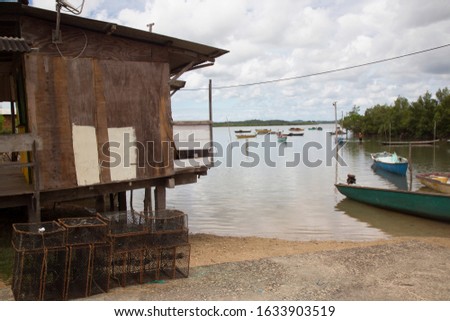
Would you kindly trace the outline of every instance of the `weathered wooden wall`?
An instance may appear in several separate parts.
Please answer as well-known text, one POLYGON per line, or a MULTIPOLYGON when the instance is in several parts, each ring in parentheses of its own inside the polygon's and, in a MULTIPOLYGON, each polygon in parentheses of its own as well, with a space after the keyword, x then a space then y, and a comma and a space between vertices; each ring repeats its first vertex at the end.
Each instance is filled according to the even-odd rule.
POLYGON ((169 143, 172 139, 172 131, 169 89, 169 67, 166 50, 161 47, 98 33, 62 26, 63 44, 59 45, 60 54, 55 45, 51 43, 51 30, 55 27, 51 23, 32 18, 24 17, 22 23, 22 35, 40 50, 24 55, 24 68, 26 83, 29 127, 31 131, 41 138, 42 146, 38 155, 41 162, 41 188, 45 190, 68 188, 95 183, 106 183, 119 180, 146 179, 173 175, 173 156, 169 152, 169 143), (106 166, 95 169, 92 165, 97 158, 98 162, 113 160, 111 154, 123 156, 123 149, 104 148, 113 136, 115 140, 123 134, 130 134, 131 143, 135 138, 138 146, 145 146, 137 151, 129 147, 131 164, 126 168, 106 166))

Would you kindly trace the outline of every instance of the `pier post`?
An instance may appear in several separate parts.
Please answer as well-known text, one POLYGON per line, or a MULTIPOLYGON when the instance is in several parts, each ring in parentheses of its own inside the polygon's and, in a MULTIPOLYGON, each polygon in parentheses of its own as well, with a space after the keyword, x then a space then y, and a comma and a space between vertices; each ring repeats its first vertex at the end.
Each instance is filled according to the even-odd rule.
POLYGON ((149 213, 152 211, 152 206, 151 191, 151 187, 147 187, 145 188, 144 205, 144 212, 149 213))
POLYGON ((166 190, 165 186, 161 186, 159 185, 155 187, 155 211, 162 210, 166 209, 166 190))
POLYGON ((118 195, 119 211, 125 211, 127 210, 126 193, 127 192, 119 192, 118 195))

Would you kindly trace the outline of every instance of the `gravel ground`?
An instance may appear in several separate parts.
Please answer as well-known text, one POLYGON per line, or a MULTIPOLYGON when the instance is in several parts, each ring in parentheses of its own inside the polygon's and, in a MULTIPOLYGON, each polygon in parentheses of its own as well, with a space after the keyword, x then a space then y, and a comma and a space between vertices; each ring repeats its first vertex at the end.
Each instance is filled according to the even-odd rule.
MULTIPOLYGON (((299 254, 201 266, 191 267, 189 278, 111 289, 108 293, 92 296, 85 300, 143 300, 147 301, 184 300, 350 300, 450 300, 450 248, 439 244, 426 242, 419 240, 403 240, 372 245, 365 244, 360 247, 326 250, 299 254)), ((12 300, 10 288, 0 288, 0 300, 12 300)))

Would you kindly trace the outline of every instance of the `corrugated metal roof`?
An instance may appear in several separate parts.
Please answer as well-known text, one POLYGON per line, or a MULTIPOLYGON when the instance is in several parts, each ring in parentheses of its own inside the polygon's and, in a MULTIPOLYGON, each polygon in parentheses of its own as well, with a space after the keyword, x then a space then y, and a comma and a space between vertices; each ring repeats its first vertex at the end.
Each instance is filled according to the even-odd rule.
POLYGON ((12 52, 30 52, 31 50, 29 46, 23 38, 7 37, 0 37, 0 52, 5 52, 3 51, 12 52))

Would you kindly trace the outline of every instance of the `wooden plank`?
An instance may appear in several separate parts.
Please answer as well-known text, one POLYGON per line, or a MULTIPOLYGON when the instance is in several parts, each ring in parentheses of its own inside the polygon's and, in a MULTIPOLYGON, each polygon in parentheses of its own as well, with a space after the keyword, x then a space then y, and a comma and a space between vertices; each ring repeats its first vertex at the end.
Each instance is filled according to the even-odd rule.
POLYGON ((103 86, 103 73, 98 61, 94 59, 93 63, 94 79, 94 88, 96 105, 95 114, 95 123, 99 155, 100 173, 100 179, 101 183, 107 183, 111 182, 111 175, 109 166, 110 156, 107 146, 109 140, 108 137, 108 132, 106 102, 103 86))
MULTIPOLYGON (((166 114, 167 110, 164 105, 168 99, 169 86, 167 82, 169 73, 167 64, 106 61, 99 61, 99 65, 103 78, 103 91, 106 106, 108 128, 122 128, 131 127, 135 130, 138 152, 137 165, 137 179, 167 176, 173 172, 170 162, 169 147, 170 139, 165 139, 171 135, 171 130, 167 133, 170 122, 169 115, 166 114), (162 134, 160 128, 165 125, 162 134), (168 141, 163 143, 164 139, 168 141)), ((124 141, 123 144, 129 144, 129 141, 124 141)))
POLYGON ((38 158, 45 160, 41 164, 41 185, 42 189, 51 189, 64 188, 76 186, 76 176, 74 164, 74 159, 72 143, 72 135, 70 113, 67 99, 68 93, 67 82, 67 78, 73 76, 67 72, 66 63, 62 58, 50 58, 46 57, 29 55, 25 61, 25 68, 27 72, 27 100, 32 101, 30 118, 33 123, 34 133, 42 139, 42 147, 38 153, 38 158), (28 83, 36 82, 30 86, 36 91, 29 91, 28 83))
POLYGON ((93 67, 93 59, 89 58, 79 58, 74 60, 67 60, 67 71, 69 76, 67 79, 67 98, 70 111, 70 117, 72 124, 83 126, 95 126, 95 114, 96 106, 95 85, 93 67))
MULTIPOLYGON (((33 142, 38 139, 36 135, 29 133, 23 134, 0 135, 0 152, 5 153, 25 151, 32 151, 33 142)), ((42 144, 38 144, 39 147, 42 144)))
MULTIPOLYGON (((66 26, 62 20, 61 30, 62 34, 62 43, 58 45, 59 50, 64 57, 71 58, 78 56, 78 58, 95 57, 98 59, 121 61, 126 61, 169 62, 169 56, 168 48, 162 46, 114 36, 109 36, 104 33, 94 32, 89 30, 66 26)), ((55 27, 55 22, 43 20, 37 18, 21 16, 21 33, 24 38, 33 43, 33 47, 39 48, 39 53, 43 55, 52 56, 61 56, 51 38, 52 32, 55 27)))

